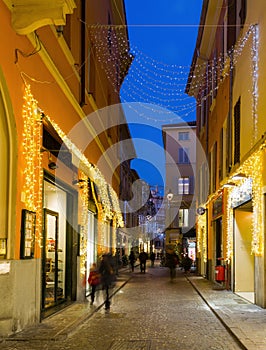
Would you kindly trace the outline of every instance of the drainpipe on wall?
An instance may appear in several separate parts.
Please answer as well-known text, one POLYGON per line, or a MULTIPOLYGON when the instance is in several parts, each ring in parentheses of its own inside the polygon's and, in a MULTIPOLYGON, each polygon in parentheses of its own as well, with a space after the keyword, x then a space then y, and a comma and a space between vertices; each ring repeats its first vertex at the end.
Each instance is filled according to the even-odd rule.
POLYGON ((86 66, 85 62, 86 58, 86 27, 86 0, 82 0, 81 3, 81 74, 80 95, 80 105, 82 108, 85 104, 86 95, 85 97, 86 90, 86 85, 85 81, 86 77, 86 66))

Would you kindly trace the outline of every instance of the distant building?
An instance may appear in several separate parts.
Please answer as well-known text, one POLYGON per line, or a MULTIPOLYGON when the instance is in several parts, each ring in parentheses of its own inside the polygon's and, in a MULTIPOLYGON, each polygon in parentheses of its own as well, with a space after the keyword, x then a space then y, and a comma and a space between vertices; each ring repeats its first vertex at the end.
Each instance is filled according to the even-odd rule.
POLYGON ((168 206, 166 217, 166 228, 179 228, 183 236, 191 237, 195 237, 195 193, 196 157, 196 122, 189 122, 187 123, 183 123, 163 125, 162 127, 166 164, 166 180, 165 199, 168 206), (167 201, 167 195, 170 191, 173 195, 171 200, 167 201))

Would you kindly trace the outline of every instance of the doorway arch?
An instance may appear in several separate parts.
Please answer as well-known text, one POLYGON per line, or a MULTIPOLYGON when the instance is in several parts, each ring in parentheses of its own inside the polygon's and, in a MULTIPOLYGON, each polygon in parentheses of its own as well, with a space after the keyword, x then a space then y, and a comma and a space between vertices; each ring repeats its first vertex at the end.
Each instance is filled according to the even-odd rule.
POLYGON ((17 156, 17 141, 16 124, 11 101, 6 81, 2 70, 0 66, 0 150, 1 154, 0 159, 1 174, 0 177, 0 204, 1 208, 0 215, 0 225, 1 229, 0 234, 0 239, 6 240, 6 251, 5 258, 10 259, 15 257, 15 229, 16 221, 15 223, 16 213, 16 182, 17 156))

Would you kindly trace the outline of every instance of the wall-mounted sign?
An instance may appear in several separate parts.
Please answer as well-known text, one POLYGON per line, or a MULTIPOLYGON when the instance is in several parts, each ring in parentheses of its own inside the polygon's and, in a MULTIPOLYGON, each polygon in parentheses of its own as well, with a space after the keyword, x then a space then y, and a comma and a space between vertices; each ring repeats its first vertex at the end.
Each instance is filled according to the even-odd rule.
POLYGON ((223 193, 222 193, 213 201, 213 205, 212 216, 214 218, 220 216, 223 214, 223 193))
POLYGON ((25 209, 22 210, 21 232, 21 236, 20 255, 22 259, 31 258, 35 257, 34 256, 35 233, 36 217, 36 213, 25 209))

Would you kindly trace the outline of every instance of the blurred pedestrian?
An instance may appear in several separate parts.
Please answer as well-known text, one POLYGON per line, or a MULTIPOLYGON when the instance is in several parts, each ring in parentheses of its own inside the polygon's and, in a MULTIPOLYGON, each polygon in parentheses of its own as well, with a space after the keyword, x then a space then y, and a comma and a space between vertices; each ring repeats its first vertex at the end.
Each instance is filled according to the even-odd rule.
POLYGON ((186 254, 182 261, 182 265, 184 269, 185 273, 190 272, 192 264, 192 262, 193 262, 191 258, 186 254))
POLYGON ((105 309, 108 310, 110 309, 110 305, 109 292, 110 288, 114 283, 116 279, 114 271, 114 267, 112 255, 110 254, 104 254, 99 268, 99 271, 101 275, 101 281, 103 289, 106 293, 105 304, 105 309))
POLYGON ((125 253, 122 257, 122 261, 123 267, 126 267, 128 264, 128 258, 126 254, 125 253))
POLYGON ((95 294, 97 286, 99 286, 99 285, 101 281, 99 271, 98 271, 96 263, 93 263, 91 266, 88 279, 88 282, 91 288, 91 295, 90 293, 91 301, 91 306, 94 302, 95 298, 95 294))
POLYGON ((165 264, 170 270, 170 277, 172 281, 176 275, 176 267, 178 263, 178 257, 176 253, 172 250, 168 250, 168 252, 166 254, 166 259, 165 264))
POLYGON ((155 258, 156 256, 154 252, 151 252, 150 257, 151 263, 151 267, 154 267, 155 258))
POLYGON ((119 272, 120 258, 120 253, 117 249, 115 256, 115 272, 118 277, 119 272))
POLYGON ((131 271, 134 272, 134 268, 136 259, 135 254, 132 248, 131 251, 129 255, 129 259, 131 267, 131 271))
POLYGON ((146 262, 148 258, 148 255, 147 254, 143 249, 139 255, 140 267, 141 272, 144 272, 145 274, 146 270, 146 262))

